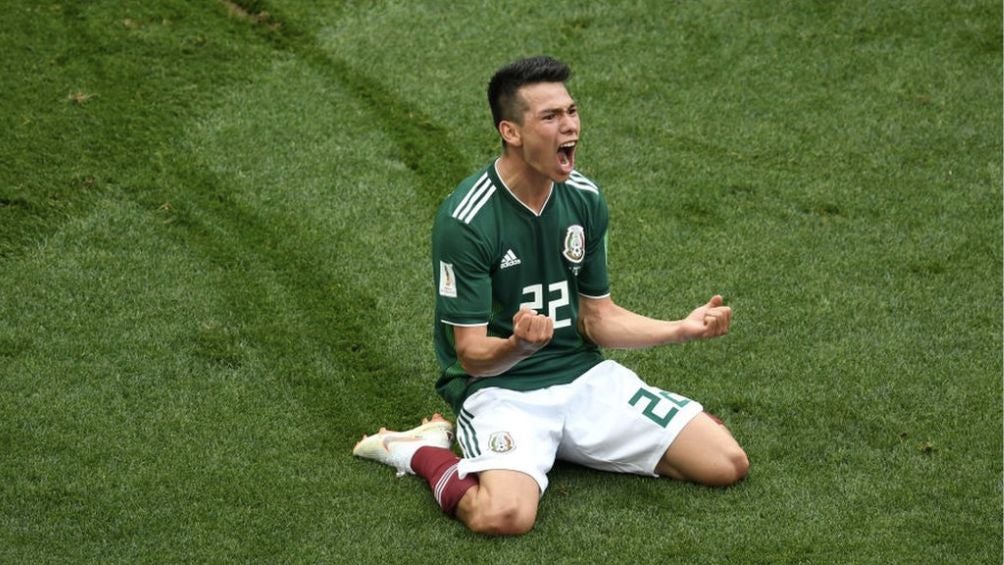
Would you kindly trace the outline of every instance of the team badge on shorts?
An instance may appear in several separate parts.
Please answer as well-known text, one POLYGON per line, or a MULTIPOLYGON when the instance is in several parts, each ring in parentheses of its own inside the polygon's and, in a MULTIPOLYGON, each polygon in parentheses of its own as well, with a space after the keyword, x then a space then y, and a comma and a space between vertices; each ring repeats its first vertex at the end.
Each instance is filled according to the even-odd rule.
POLYGON ((576 264, 581 263, 585 255, 585 239, 584 228, 579 225, 572 225, 567 228, 566 234, 564 240, 564 248, 562 252, 563 256, 569 261, 576 264))
POLYGON ((500 453, 506 453, 513 450, 516 446, 510 432, 494 432, 489 439, 489 447, 493 452, 500 453))

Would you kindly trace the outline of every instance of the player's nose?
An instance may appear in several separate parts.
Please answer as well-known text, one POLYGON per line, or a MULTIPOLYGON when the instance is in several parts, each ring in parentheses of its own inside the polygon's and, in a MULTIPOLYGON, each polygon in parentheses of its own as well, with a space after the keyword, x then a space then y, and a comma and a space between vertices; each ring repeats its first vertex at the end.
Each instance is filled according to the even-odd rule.
POLYGON ((568 114, 564 114, 561 121, 561 129, 562 133, 577 133, 579 129, 579 119, 577 115, 568 114))

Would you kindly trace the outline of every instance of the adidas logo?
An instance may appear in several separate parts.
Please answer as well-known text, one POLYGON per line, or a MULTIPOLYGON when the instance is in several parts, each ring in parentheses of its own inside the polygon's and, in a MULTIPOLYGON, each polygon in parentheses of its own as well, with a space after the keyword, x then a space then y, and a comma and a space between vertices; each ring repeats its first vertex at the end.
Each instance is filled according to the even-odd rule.
POLYGON ((510 248, 501 260, 500 269, 503 269, 517 265, 521 264, 521 261, 510 248))

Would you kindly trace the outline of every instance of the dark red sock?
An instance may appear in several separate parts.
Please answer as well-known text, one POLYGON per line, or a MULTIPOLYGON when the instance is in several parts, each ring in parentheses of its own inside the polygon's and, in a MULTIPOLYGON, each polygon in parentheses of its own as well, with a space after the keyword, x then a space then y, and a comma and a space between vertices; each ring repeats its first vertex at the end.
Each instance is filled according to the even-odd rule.
POLYGON ((437 502, 445 513, 453 515, 457 505, 468 489, 479 483, 475 475, 470 475, 463 479, 459 478, 457 472, 457 463, 461 460, 450 449, 427 446, 418 449, 412 459, 411 465, 416 474, 427 480, 437 502))

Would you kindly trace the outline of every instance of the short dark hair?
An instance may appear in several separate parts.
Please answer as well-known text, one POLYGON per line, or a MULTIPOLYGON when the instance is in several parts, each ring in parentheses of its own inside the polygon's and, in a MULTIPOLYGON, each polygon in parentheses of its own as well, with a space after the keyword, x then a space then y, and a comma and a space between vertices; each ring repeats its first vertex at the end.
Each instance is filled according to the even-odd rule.
POLYGON ((520 123, 523 109, 519 103, 517 93, 520 88, 526 85, 549 82, 565 83, 571 75, 570 68, 564 63, 549 56, 536 56, 518 60, 501 67, 492 77, 488 86, 488 99, 496 130, 501 121, 506 120, 520 123))

